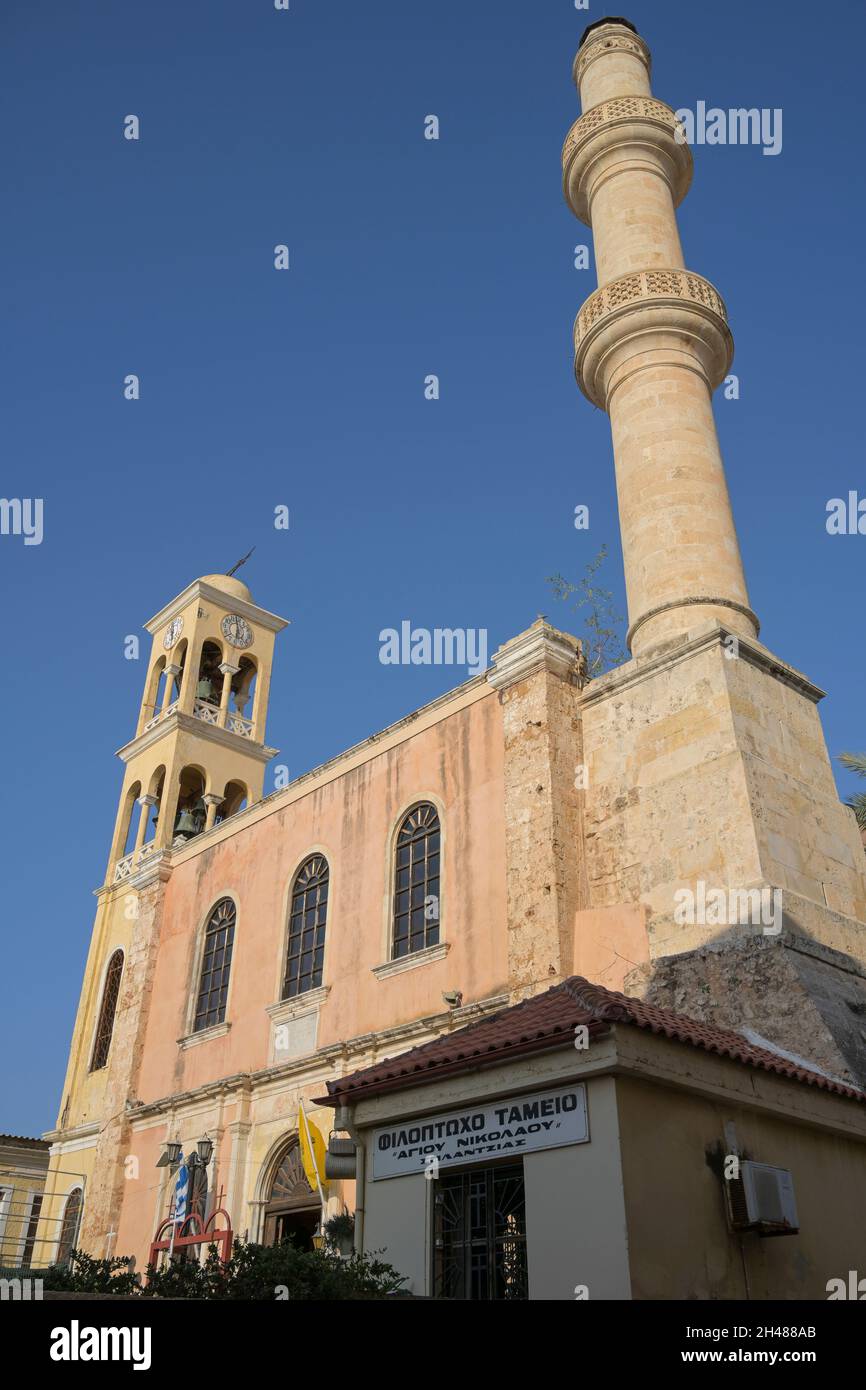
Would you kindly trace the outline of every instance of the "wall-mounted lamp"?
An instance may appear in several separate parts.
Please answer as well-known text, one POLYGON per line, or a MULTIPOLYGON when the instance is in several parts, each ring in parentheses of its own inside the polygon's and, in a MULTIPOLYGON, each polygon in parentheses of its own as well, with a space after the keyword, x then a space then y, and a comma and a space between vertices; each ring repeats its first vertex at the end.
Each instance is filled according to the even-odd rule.
POLYGON ((157 1162, 157 1166, 167 1166, 172 1167, 180 1161, 182 1146, 179 1141, 170 1141, 165 1143, 163 1153, 157 1162))

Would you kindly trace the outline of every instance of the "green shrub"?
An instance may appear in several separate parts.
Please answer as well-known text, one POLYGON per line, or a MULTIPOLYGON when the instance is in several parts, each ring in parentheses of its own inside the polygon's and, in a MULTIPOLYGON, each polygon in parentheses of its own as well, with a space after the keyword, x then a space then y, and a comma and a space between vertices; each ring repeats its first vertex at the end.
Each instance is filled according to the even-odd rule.
POLYGON ((336 1301, 381 1299, 400 1288, 404 1280, 393 1267, 372 1256, 356 1254, 345 1260, 331 1249, 304 1251, 289 1243, 268 1247, 236 1240, 230 1261, 223 1267, 216 1246, 211 1246, 206 1260, 200 1265, 196 1261, 173 1262, 156 1271, 151 1270, 142 1294, 149 1297, 240 1300, 336 1301))
POLYGON ((131 1259, 127 1257, 116 1257, 108 1259, 95 1259, 81 1251, 73 1250, 67 1262, 37 1272, 45 1290, 84 1293, 133 1294, 139 1292, 138 1276, 130 1270, 131 1259))

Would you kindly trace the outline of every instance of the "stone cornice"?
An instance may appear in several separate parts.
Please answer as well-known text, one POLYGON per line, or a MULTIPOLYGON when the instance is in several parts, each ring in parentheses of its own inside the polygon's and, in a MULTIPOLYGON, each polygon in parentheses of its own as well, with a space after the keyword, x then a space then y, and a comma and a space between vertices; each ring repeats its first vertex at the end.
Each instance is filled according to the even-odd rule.
POLYGON ((616 695, 633 685, 656 676, 659 671, 689 659, 703 651, 714 648, 733 638, 738 644, 739 658, 781 681, 816 704, 826 694, 802 673, 776 657, 760 643, 733 633, 717 621, 712 621, 706 629, 687 639, 676 638, 656 649, 649 656, 633 659, 591 681, 582 695, 582 704, 587 707, 616 695))
POLYGON ((102 1128, 101 1122, 91 1122, 66 1130, 58 1128, 44 1133, 41 1138, 60 1151, 67 1146, 75 1145, 98 1136, 102 1128))
POLYGON ((127 762, 168 734, 179 731, 205 738, 235 752, 242 752, 264 764, 277 754, 279 750, 254 741, 180 711, 175 711, 150 729, 144 732, 119 749, 116 754, 122 761, 127 762))
POLYGON ((289 621, 272 613, 245 599, 210 585, 199 579, 190 584, 187 588, 143 625, 152 636, 162 627, 166 625, 196 598, 201 598, 228 612, 235 612, 249 621, 275 633, 279 632, 289 625, 289 621))
POLYGON ((264 1087, 303 1079, 303 1085, 316 1083, 329 1073, 329 1066, 374 1049, 381 1054, 390 1047, 407 1048, 419 1040, 445 1033, 506 1007, 510 1001, 508 994, 501 994, 378 1032, 361 1035, 320 1048, 306 1056, 255 1071, 235 1073, 180 1094, 164 1096, 152 1102, 127 1105, 126 1117, 133 1123, 155 1119, 162 1115, 228 1095, 251 1094, 264 1087))
POLYGON ((487 673, 487 680, 496 690, 501 690, 541 670, 546 670, 575 684, 581 684, 585 674, 581 643, 575 638, 554 628, 543 619, 539 619, 529 629, 507 642, 494 653, 492 669, 487 673))

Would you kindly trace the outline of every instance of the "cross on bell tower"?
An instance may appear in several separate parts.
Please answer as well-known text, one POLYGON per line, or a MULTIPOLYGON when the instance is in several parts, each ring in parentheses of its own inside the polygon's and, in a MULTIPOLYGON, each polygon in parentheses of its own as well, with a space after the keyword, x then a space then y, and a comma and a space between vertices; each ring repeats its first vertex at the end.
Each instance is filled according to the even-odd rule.
POLYGON ((278 751, 265 745, 264 739, 274 640, 287 621, 256 605, 247 586, 233 575, 216 574, 197 579, 144 625, 153 639, 135 737, 117 753, 126 766, 108 871, 109 885, 133 878, 157 852, 179 847, 222 820, 261 798, 265 765, 278 751))

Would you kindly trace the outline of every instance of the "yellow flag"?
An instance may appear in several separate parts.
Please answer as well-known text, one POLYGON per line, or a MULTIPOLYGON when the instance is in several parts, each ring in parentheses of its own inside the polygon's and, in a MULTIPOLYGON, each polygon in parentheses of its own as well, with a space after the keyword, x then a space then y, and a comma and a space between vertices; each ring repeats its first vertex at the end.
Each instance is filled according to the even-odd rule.
POLYGON ((324 1176, 326 1145, 321 1132, 306 1116, 303 1106, 303 1102, 299 1100, 299 1131, 300 1147, 303 1169, 312 1189, 324 1197, 324 1176))

